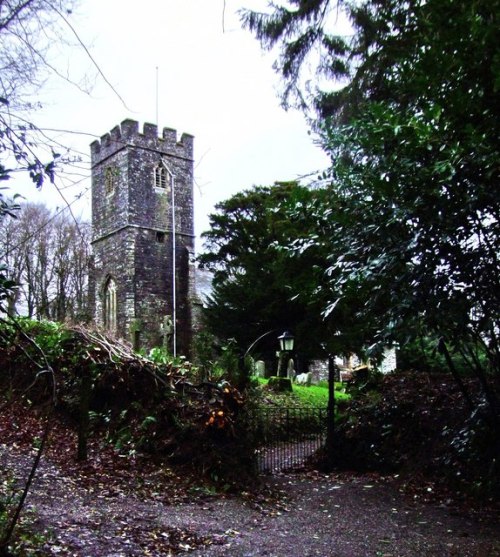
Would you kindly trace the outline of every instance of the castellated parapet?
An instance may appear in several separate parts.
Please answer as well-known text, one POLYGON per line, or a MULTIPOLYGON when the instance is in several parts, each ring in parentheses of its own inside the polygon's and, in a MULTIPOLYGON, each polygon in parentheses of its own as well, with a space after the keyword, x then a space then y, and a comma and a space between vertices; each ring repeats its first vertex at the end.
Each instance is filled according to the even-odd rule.
POLYGON ((90 280, 95 323, 119 337, 130 340, 138 347, 147 348, 164 344, 172 348, 172 336, 170 320, 175 317, 175 334, 177 353, 188 355, 191 342, 194 269, 192 258, 194 251, 193 166, 193 136, 184 133, 178 141, 176 130, 164 128, 159 138, 157 125, 145 123, 140 134, 139 123, 133 120, 125 120, 120 124, 91 144, 92 188, 93 265, 90 280))
POLYGON ((184 132, 178 142, 177 131, 171 128, 164 127, 160 138, 158 134, 158 126, 154 124, 148 123, 143 124, 143 133, 139 133, 139 122, 130 119, 126 119, 120 124, 91 144, 91 162, 92 166, 101 162, 124 148, 128 145, 133 145, 145 149, 152 149, 158 152, 190 160, 193 160, 193 151, 194 137, 184 132))

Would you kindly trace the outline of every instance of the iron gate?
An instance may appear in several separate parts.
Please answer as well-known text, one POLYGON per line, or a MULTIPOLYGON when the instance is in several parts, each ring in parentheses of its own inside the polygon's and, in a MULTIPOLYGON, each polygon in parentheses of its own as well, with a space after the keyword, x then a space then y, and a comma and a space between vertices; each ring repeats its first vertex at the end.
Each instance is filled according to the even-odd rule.
POLYGON ((258 472, 276 472, 286 469, 298 467, 304 464, 307 458, 323 445, 326 438, 327 414, 327 408, 303 407, 260 407, 254 412, 252 423, 257 443, 256 455, 258 472))

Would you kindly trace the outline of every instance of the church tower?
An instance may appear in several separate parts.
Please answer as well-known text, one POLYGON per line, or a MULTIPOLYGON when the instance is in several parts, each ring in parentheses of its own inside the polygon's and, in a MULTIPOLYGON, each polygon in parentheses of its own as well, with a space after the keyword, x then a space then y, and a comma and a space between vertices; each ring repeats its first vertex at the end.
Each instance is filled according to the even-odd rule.
POLYGON ((136 349, 164 345, 171 353, 188 355, 192 333, 192 307, 194 292, 193 153, 193 137, 184 133, 178 142, 175 130, 164 127, 161 138, 155 125, 145 124, 140 134, 138 121, 126 120, 91 145, 92 185, 93 264, 90 283, 90 298, 96 324, 117 336, 131 341, 136 349))

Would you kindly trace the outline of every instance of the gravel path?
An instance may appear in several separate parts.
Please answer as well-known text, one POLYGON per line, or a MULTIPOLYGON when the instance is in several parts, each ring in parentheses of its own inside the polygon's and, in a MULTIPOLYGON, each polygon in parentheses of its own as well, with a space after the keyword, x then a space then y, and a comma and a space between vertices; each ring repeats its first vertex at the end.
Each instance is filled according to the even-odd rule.
MULTIPOLYGON (((388 480, 374 481, 368 477, 305 475, 280 475, 267 478, 258 494, 242 493, 237 496, 198 498, 194 501, 168 505, 162 494, 147 500, 141 500, 126 490, 112 496, 105 494, 105 487, 90 490, 78 484, 78 480, 65 476, 56 466, 44 463, 29 499, 37 527, 51 534, 44 555, 65 555, 79 557, 120 557, 173 555, 180 552, 190 556, 271 557, 432 557, 500 557, 500 524, 481 520, 481 516, 467 517, 452 513, 448 507, 427 504, 412 500, 398 491, 396 484, 388 480)), ((14 460, 0 449, 1 466, 19 467, 19 456, 14 460)))
POLYGON ((453 516, 445 509, 419 504, 410 504, 390 485, 374 485, 360 479, 344 483, 332 478, 315 479, 285 476, 272 479, 272 485, 281 489, 289 499, 289 503, 284 510, 268 518, 242 510, 239 501, 223 501, 216 504, 214 517, 205 523, 210 528, 231 527, 239 532, 224 546, 215 546, 209 551, 196 552, 192 555, 218 555, 247 557, 260 556, 333 556, 337 557, 372 556, 396 557, 425 556, 500 556, 500 528, 487 527, 476 522, 453 516))

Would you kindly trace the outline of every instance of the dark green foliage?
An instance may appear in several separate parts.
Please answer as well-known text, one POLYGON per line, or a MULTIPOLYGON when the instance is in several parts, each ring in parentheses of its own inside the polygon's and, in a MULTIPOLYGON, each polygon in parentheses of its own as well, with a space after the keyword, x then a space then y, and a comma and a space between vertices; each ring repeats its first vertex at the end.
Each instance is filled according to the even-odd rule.
POLYGON ((468 380, 467 385, 477 404, 478 411, 471 416, 457 387, 448 375, 419 373, 397 373, 376 378, 357 387, 355 395, 348 404, 346 411, 337 421, 335 443, 335 466, 349 470, 395 472, 432 477, 450 486, 486 498, 500 498, 500 491, 498 461, 495 457, 497 432, 480 417, 480 413, 485 411, 483 398, 477 381, 468 380))
POLYGON ((221 342, 211 333, 205 330, 196 335, 194 342, 194 371, 200 381, 227 381, 238 388, 239 390, 244 391, 249 385, 252 363, 249 358, 244 356, 233 338, 230 339, 225 342, 221 342))
POLYGON ((270 13, 259 13, 248 10, 241 10, 242 23, 255 34, 265 49, 279 47, 280 53, 274 68, 284 77, 282 100, 284 106, 298 106, 306 109, 310 101, 306 89, 307 74, 303 76, 303 70, 312 55, 316 61, 318 74, 330 78, 334 77, 340 79, 350 76, 349 66, 345 62, 349 60, 349 38, 330 33, 325 28, 325 24, 330 16, 335 17, 336 7, 326 0, 310 0, 306 2, 293 1, 286 7, 272 4, 274 11, 270 13))
MULTIPOLYGON (((356 117, 346 126, 325 125, 325 145, 334 159, 331 174, 333 191, 340 199, 339 235, 336 242, 344 245, 344 257, 331 268, 335 289, 341 284, 356 288, 365 300, 362 315, 380 318, 379 343, 397 338, 403 345, 422 334, 441 338, 443 350, 447 350, 481 381, 490 409, 491 419, 498 421, 499 403, 491 383, 491 375, 500 373, 498 328, 500 300, 499 267, 497 255, 499 251, 498 128, 498 105, 493 94, 498 73, 497 48, 492 26, 498 13, 498 2, 467 3, 451 0, 412 6, 395 2, 378 11, 370 12, 369 20, 377 30, 368 43, 379 48, 371 53, 362 52, 367 67, 356 73, 365 79, 367 74, 374 84, 356 117)), ((364 27, 358 32, 368 34, 364 27)))
POLYGON ((282 58, 276 67, 286 81, 285 93, 295 92, 302 103, 305 97, 300 74, 303 68, 303 53, 320 47, 318 69, 323 76, 335 78, 338 70, 345 80, 337 91, 328 91, 328 81, 321 82, 322 90, 310 88, 309 104, 319 109, 314 124, 333 163, 323 177, 329 193, 320 207, 310 203, 310 222, 321 222, 327 215, 331 225, 320 233, 313 226, 308 236, 313 244, 321 237, 329 256, 328 281, 319 284, 317 292, 327 315, 346 336, 358 329, 373 353, 389 342, 398 341, 403 347, 421 337, 436 337, 448 365, 458 360, 479 379, 489 408, 489 419, 500 424, 500 405, 493 378, 500 374, 499 306, 500 201, 498 164, 500 56, 497 34, 500 11, 499 0, 435 0, 338 2, 353 28, 353 37, 340 37, 331 26, 334 3, 324 0, 313 0, 306 11, 302 3, 292 3, 289 9, 274 7, 271 15, 245 13, 244 20, 266 47, 280 46, 282 58), (291 46, 298 41, 306 41, 298 54, 291 46), (295 68, 290 74, 283 68, 295 68))
MULTIPOLYGON (((298 341, 297 350, 303 358, 313 357, 324 353, 323 343, 332 341, 332 332, 322 315, 325 302, 319 290, 326 280, 325 272, 328 266, 328 247, 324 242, 325 232, 331 228, 328 216, 319 213, 328 192, 311 190, 292 182, 278 183, 271 187, 257 187, 234 196, 216 207, 217 212, 210 216, 211 229, 204 233, 205 251, 199 258, 201 264, 214 272, 213 293, 205 313, 206 322, 211 332, 221 339, 234 338, 243 353, 258 339, 262 337, 252 350, 252 357, 274 360, 277 347, 277 336, 285 330, 293 331, 298 341)), ((361 336, 352 334, 352 342, 362 343, 361 336)), ((343 346, 348 350, 348 341, 343 346)))
POLYGON ((206 331, 201 331, 194 336, 193 341, 193 362, 198 372, 199 381, 208 380, 211 372, 213 373, 214 365, 216 359, 215 348, 216 348, 215 337, 206 331))
MULTIPOLYGON (((436 373, 440 373, 447 368, 447 364, 446 359, 439 350, 439 339, 430 337, 421 337, 413 339, 402 345, 398 351, 398 368, 406 370, 419 370, 423 372, 436 373)), ((470 367, 467 362, 458 354, 453 354, 453 363, 458 372, 464 376, 470 375, 470 367)), ((487 356, 485 352, 479 352, 478 356, 480 363, 483 367, 487 367, 487 356)))

